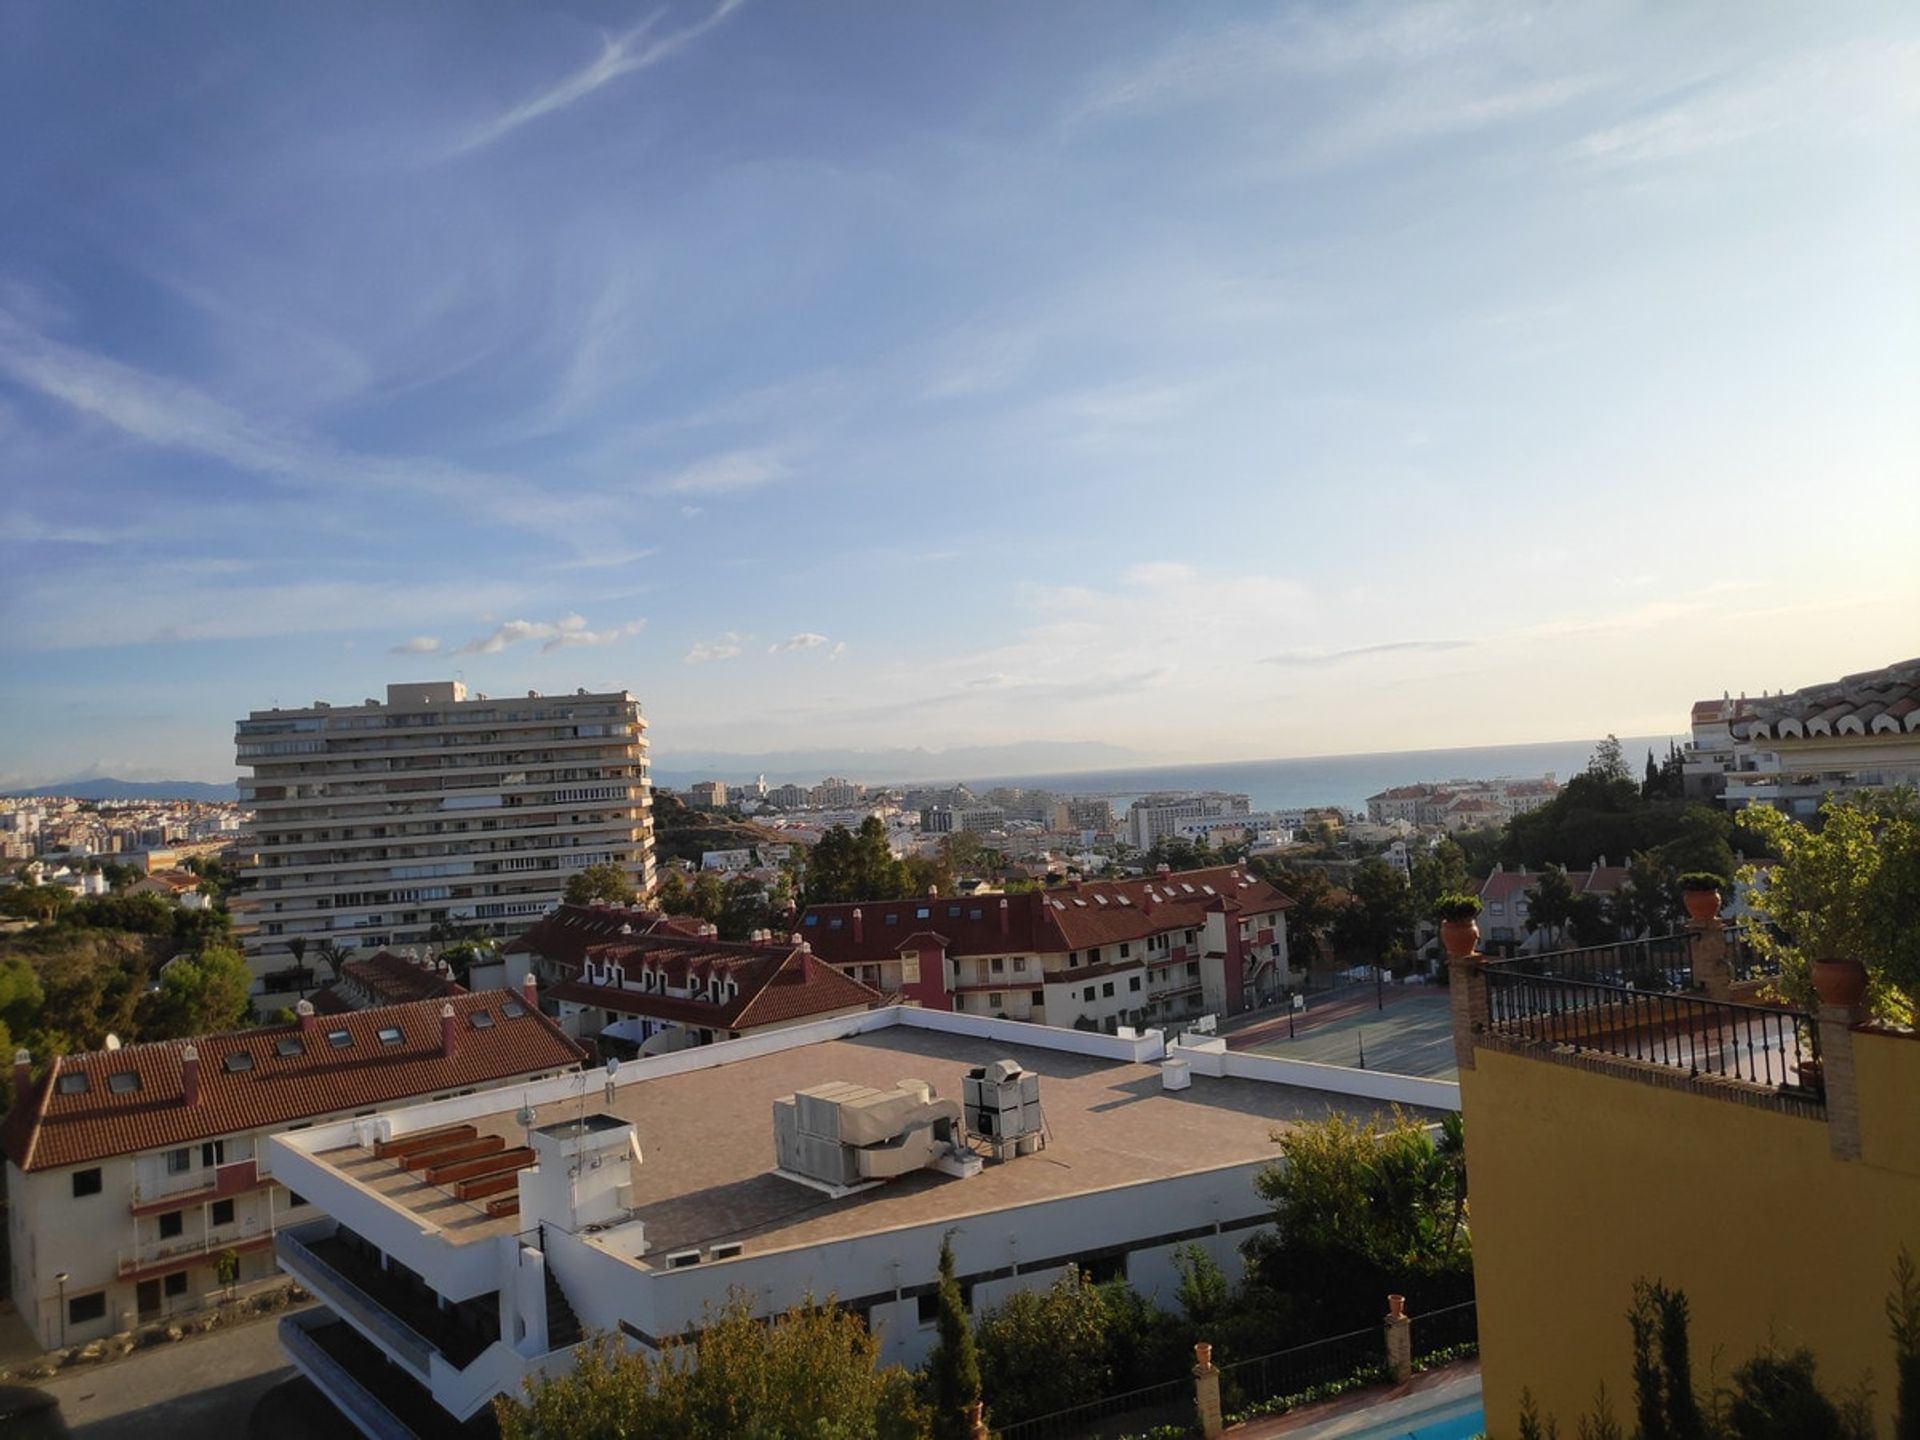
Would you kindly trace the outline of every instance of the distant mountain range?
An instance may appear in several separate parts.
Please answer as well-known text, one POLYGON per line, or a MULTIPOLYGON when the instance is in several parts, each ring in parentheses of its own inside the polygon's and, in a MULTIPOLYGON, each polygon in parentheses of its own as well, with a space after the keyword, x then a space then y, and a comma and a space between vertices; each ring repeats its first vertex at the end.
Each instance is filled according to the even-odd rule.
POLYGON ((236 785, 173 780, 151 781, 128 781, 106 776, 67 781, 8 793, 8 798, 66 797, 93 801, 116 800, 185 800, 201 802, 233 801, 237 799, 236 785))
POLYGON ((674 789, 702 779, 742 782, 764 773, 772 783, 811 783, 833 774, 870 784, 959 781, 984 777, 1075 771, 1139 764, 1140 752, 1100 742, 1050 742, 1042 741, 931 750, 923 748, 829 749, 748 754, 659 749, 653 753, 653 780, 674 789))

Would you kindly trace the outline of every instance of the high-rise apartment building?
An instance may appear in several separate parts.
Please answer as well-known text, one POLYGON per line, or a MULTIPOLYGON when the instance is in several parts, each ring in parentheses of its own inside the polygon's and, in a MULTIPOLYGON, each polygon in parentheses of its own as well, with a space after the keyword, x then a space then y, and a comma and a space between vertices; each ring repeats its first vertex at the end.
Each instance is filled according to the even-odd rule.
POLYGON ((324 943, 368 951, 463 936, 508 936, 524 931, 561 895, 569 877, 587 864, 618 863, 643 896, 653 885, 653 847, 647 741, 640 705, 628 691, 491 699, 450 681, 388 686, 386 702, 255 711, 236 725, 241 797, 255 812, 244 885, 233 904, 238 932, 261 989, 291 995, 326 979, 308 976, 324 943))

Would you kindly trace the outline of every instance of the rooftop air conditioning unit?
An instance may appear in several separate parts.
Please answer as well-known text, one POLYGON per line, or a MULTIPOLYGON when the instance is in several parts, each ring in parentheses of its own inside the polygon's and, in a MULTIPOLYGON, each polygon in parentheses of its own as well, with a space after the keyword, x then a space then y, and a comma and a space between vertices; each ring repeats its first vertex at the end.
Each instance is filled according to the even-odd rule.
POLYGON ((952 1100, 937 1098, 926 1081, 904 1080, 888 1091, 840 1081, 807 1088, 773 1103, 777 1174, 838 1197, 926 1167, 961 1176, 977 1173, 981 1162, 960 1144, 961 1105, 952 1100))
POLYGON ((963 1102, 968 1131, 988 1142, 998 1159, 1033 1153, 1045 1145, 1044 1124, 1039 1095, 1039 1077, 1008 1058, 970 1069, 963 1081, 963 1102))

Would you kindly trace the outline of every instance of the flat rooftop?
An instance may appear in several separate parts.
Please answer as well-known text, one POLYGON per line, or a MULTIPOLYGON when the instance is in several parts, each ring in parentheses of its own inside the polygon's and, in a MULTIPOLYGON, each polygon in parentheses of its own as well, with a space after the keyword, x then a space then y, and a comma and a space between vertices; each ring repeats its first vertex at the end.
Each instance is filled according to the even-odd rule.
MULTIPOLYGON (((635 1124, 645 1159, 634 1180, 635 1216, 646 1224, 649 1255, 737 1240, 760 1252, 845 1238, 1277 1157, 1274 1132, 1339 1113, 1366 1113, 1388 1107, 1365 1099, 1259 1081, 1194 1076, 1189 1090, 1165 1092, 1158 1064, 1138 1064, 899 1026, 621 1086, 609 1106, 600 1072, 584 1072, 581 1099, 539 1106, 535 1125, 557 1124, 608 1111, 635 1124), (959 1100, 966 1069, 1006 1057, 1041 1077, 1041 1101, 1050 1139, 1040 1153, 988 1166, 970 1180, 923 1171, 835 1200, 774 1173, 773 1101, 804 1088, 836 1080, 888 1089, 901 1079, 924 1079, 941 1096, 959 1100)), ((527 1223, 522 1217, 497 1218, 360 1147, 351 1145, 315 1156, 434 1226, 452 1242, 516 1233, 527 1223)), ((512 1089, 501 1093, 502 1110, 473 1121, 480 1132, 525 1142, 512 1089)))

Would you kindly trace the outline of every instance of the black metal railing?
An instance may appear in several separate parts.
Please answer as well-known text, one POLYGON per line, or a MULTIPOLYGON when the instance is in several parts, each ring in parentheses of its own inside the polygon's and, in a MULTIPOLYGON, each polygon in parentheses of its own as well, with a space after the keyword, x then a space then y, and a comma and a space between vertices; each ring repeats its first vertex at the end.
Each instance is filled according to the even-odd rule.
POLYGON ((1311 1387, 1351 1376, 1373 1365, 1385 1366, 1383 1328, 1375 1326, 1221 1366, 1222 1409, 1231 1412, 1280 1396, 1299 1394, 1311 1387))
POLYGON ((1744 981, 1776 977, 1779 973, 1778 961, 1762 955, 1741 925, 1726 926, 1724 933, 1728 966, 1731 980, 1744 981))
POLYGON ((1186 1376, 1143 1388, 1106 1397, 1055 1412, 993 1427, 993 1434, 1001 1440, 1066 1440, 1094 1433, 1147 1430, 1162 1425, 1193 1421, 1195 1417, 1194 1381, 1186 1376), (1124 1426, 1103 1427, 1098 1422, 1125 1417, 1124 1426))
POLYGON ((1526 955, 1492 963, 1530 975, 1652 991, 1684 991, 1693 988, 1691 936, 1684 933, 1526 955))
POLYGON ((1526 972, 1519 962, 1500 962, 1486 967, 1488 1027, 1497 1033, 1546 1045, 1617 1056, 1684 1071, 1693 1076, 1713 1075, 1796 1092, 1808 1100, 1822 1098, 1816 1028, 1811 1017, 1791 1011, 1665 991, 1526 972))
POLYGON ((1478 1343, 1476 1301, 1467 1301, 1422 1314, 1416 1313, 1411 1316, 1410 1332, 1413 1357, 1416 1361, 1440 1352, 1478 1343))

